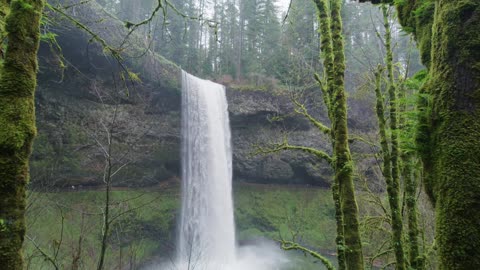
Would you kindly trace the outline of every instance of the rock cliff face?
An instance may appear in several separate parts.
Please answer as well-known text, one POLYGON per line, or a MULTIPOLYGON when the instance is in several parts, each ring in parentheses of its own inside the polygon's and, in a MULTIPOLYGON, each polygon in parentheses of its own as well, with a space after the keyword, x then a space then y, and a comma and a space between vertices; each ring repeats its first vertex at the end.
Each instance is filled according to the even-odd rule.
MULTIPOLYGON (((176 65, 145 49, 144 40, 134 34, 125 42, 126 29, 121 22, 112 19, 93 1, 70 10, 72 16, 88 27, 107 43, 116 48, 120 46, 123 60, 121 65, 105 54, 105 49, 92 40, 92 36, 80 30, 65 19, 57 18, 60 22, 53 31, 59 34, 57 40, 62 52, 47 44, 42 44, 40 54, 39 86, 36 95, 38 133, 31 164, 32 183, 38 187, 102 186, 105 169, 105 155, 111 150, 113 172, 118 170, 112 182, 117 186, 151 186, 180 177, 180 127, 181 123, 180 102, 180 70, 176 65), (137 73, 141 81, 131 82, 137 76, 128 76, 129 72, 137 73)), ((254 144, 265 142, 279 142, 288 134, 289 143, 328 149, 329 142, 323 137, 303 118, 295 114, 288 96, 280 92, 256 90, 252 87, 228 87, 227 92, 232 132, 234 181, 264 183, 305 184, 328 186, 331 173, 327 164, 317 162, 306 154, 286 152, 267 156, 253 156, 254 144)), ((371 112, 359 110, 350 123, 351 127, 364 126, 365 119, 369 122, 371 112)), ((309 104, 310 112, 327 122, 321 109, 309 104)), ((320 94, 315 92, 309 100, 310 104, 323 104, 318 99, 320 94)))
MULTIPOLYGON (((71 52, 64 46, 64 54, 70 57, 72 66, 62 73, 45 71, 52 68, 45 59, 51 59, 52 55, 46 49, 42 48, 42 66, 37 93, 37 120, 39 135, 36 141, 32 164, 32 180, 35 185, 63 187, 103 185, 102 178, 105 167, 104 151, 108 146, 108 134, 112 133, 112 155, 116 168, 126 165, 114 178, 115 186, 151 186, 180 176, 180 128, 181 122, 180 89, 159 86, 156 82, 141 76, 142 82, 131 85, 126 89, 114 66, 94 59, 86 65, 75 63, 75 59, 88 57, 85 50, 80 48, 71 52)), ((315 162, 307 155, 286 152, 278 155, 262 156, 253 156, 254 144, 267 141, 280 141, 283 133, 288 132, 291 143, 320 146, 328 143, 318 137, 316 131, 301 117, 293 115, 289 99, 283 95, 257 90, 241 90, 227 89, 232 133, 234 181, 270 183, 328 185, 330 174, 327 165, 320 168, 314 166, 315 162), (285 117, 282 121, 271 122, 272 117, 285 117)))
POLYGON ((227 97, 229 104, 230 118, 232 131, 234 180, 249 181, 264 183, 270 183, 328 185, 331 173, 327 164, 319 165, 311 156, 297 152, 284 152, 277 154, 265 156, 256 156, 251 154, 255 151, 255 145, 267 142, 281 142, 284 136, 288 136, 290 144, 321 147, 323 149, 328 149, 328 142, 303 118, 293 113, 293 108, 290 99, 285 95, 259 91, 242 91, 227 89, 227 97))

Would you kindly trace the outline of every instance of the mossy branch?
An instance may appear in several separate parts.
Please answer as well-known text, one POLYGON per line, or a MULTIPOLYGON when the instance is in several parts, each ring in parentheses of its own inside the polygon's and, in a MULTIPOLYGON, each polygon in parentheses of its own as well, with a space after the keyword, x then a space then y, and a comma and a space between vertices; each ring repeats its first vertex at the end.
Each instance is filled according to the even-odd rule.
POLYGON ((304 252, 306 254, 308 254, 317 259, 329 270, 334 270, 336 269, 333 265, 328 259, 317 252, 309 249, 294 242, 282 240, 277 240, 281 245, 282 249, 287 251, 290 250, 296 250, 304 252))
POLYGON ((392 248, 389 248, 389 249, 381 251, 380 251, 376 254, 370 258, 370 264, 373 265, 375 260, 379 258, 384 256, 388 256, 390 254, 394 251, 392 248))
POLYGON ((312 154, 319 159, 327 161, 330 165, 333 164, 333 158, 327 153, 323 151, 310 147, 291 145, 289 144, 287 138, 283 139, 282 143, 274 143, 270 144, 266 147, 258 146, 260 145, 255 145, 255 151, 251 155, 266 155, 281 152, 281 151, 294 150, 304 152, 310 154, 312 154))
POLYGON ((332 120, 331 112, 333 108, 334 77, 335 78, 334 70, 335 62, 333 50, 333 45, 332 40, 333 40, 331 23, 332 24, 330 8, 325 0, 313 0, 313 1, 317 8, 317 14, 320 25, 319 32, 320 30, 320 40, 322 51, 323 64, 325 72, 324 77, 324 84, 318 75, 319 74, 315 74, 315 78, 322 86, 323 84, 322 91, 324 94, 324 99, 325 103, 329 109, 329 115, 332 120))
POLYGON ((354 135, 350 135, 348 139, 349 141, 349 143, 357 142, 361 142, 374 148, 378 148, 379 147, 378 143, 369 140, 360 136, 354 135))
POLYGON ((302 115, 310 121, 315 127, 319 129, 322 133, 330 135, 331 133, 331 129, 319 121, 310 114, 307 109, 305 105, 301 103, 293 96, 291 96, 291 101, 294 103, 295 107, 294 111, 298 114, 302 115))

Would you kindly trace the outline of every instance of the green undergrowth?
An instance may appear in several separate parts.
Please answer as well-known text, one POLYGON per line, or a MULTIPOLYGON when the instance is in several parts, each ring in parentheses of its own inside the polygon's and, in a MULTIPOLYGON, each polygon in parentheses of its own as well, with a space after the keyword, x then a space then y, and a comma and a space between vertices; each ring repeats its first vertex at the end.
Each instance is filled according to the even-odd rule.
MULTIPOLYGON (((33 192, 29 194, 29 205, 27 217, 27 233, 29 237, 25 244, 25 258, 31 269, 53 269, 51 263, 45 260, 45 256, 42 252, 54 257, 60 247, 56 260, 61 269, 69 269, 76 257, 79 257, 80 269, 95 269, 99 253, 103 219, 104 192, 98 190, 94 191, 73 191, 50 193, 41 193, 33 192)), ((161 251, 168 250, 173 243, 174 236, 171 229, 175 224, 175 217, 179 202, 179 195, 178 188, 168 187, 160 190, 116 190, 112 192, 111 217, 114 217, 107 252, 107 264, 109 269, 139 264, 143 261, 154 256, 161 251)))
POLYGON ((306 245, 318 248, 333 250, 335 233, 334 210, 330 191, 316 188, 297 187, 262 185, 238 185, 234 187, 235 216, 237 231, 237 239, 240 241, 251 239, 257 236, 272 239, 279 239, 292 240, 292 236, 298 241, 306 245))
MULTIPOLYGON (((104 193, 100 190, 81 191, 73 190, 54 193, 30 192, 29 197, 29 204, 27 222, 27 239, 25 245, 25 257, 30 269, 53 269, 52 265, 41 252, 56 258, 60 269, 70 269, 77 256, 79 260, 80 269, 94 269, 99 253, 103 217, 102 210, 104 193)), ((289 240, 293 237, 305 245, 322 250, 333 250, 335 233, 334 212, 329 191, 316 188, 236 184, 234 188, 235 215, 237 231, 237 239, 240 245, 248 244, 259 239, 278 239, 282 237, 289 240)), ((109 247, 107 251, 107 264, 109 269, 127 268, 131 265, 141 265, 155 259, 174 256, 175 248, 175 230, 180 198, 179 185, 174 185, 149 189, 113 190, 112 217, 118 216, 113 223, 109 239, 109 247)))

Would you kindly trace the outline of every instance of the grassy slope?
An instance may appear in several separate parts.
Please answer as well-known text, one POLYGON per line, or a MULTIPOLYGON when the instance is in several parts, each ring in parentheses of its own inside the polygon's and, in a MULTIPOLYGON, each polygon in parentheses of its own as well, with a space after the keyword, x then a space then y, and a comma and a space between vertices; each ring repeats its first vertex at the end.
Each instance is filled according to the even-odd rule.
MULTIPOLYGON (((287 238, 291 237, 291 231, 299 231, 298 235, 305 244, 327 250, 334 249, 334 226, 332 202, 329 191, 314 188, 256 185, 236 185, 234 189, 237 233, 237 238, 241 244, 258 237, 264 237, 272 239, 279 238, 280 234, 287 238)), ((30 193, 30 205, 28 219, 28 234, 45 252, 54 256, 55 247, 61 242, 58 257, 61 268, 70 268, 74 256, 78 251, 79 235, 83 235, 81 253, 81 269, 93 269, 99 245, 102 218, 101 209, 103 193, 99 191, 74 191, 57 193, 30 193), (62 225, 63 214, 63 237, 61 237, 62 225)), ((144 262, 161 254, 171 254, 174 249, 176 216, 179 203, 179 189, 177 185, 151 190, 118 190, 114 192, 115 201, 113 215, 124 212, 116 222, 110 238, 111 246, 108 250, 108 268, 118 267, 120 263, 125 267, 131 262, 136 263, 144 262)), ((52 269, 51 265, 44 260, 31 241, 27 239, 25 255, 32 269, 52 269)))
POLYGON ((330 192, 322 189, 314 188, 280 186, 262 185, 238 185, 234 188, 235 213, 237 232, 237 238, 241 241, 256 236, 263 236, 273 239, 277 239, 281 236, 287 239, 291 237, 291 232, 298 232, 298 237, 307 244, 326 249, 330 249, 334 248, 334 237, 331 233, 335 232, 334 213, 332 200, 330 192))

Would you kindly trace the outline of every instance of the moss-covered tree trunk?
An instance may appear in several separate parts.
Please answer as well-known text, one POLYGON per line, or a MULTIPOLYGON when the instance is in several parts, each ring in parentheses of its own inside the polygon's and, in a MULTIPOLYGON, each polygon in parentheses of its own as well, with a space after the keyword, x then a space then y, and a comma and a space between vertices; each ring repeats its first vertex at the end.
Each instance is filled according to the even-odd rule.
POLYGON ((340 196, 344 225, 345 254, 347 269, 352 270, 360 270, 364 269, 364 264, 362 247, 358 217, 358 206, 356 200, 353 178, 353 162, 350 151, 348 139, 347 114, 347 105, 344 76, 345 76, 345 67, 344 44, 342 28, 341 8, 343 0, 334 0, 330 1, 331 15, 332 40, 334 60, 333 82, 334 88, 332 92, 331 101, 333 119, 332 119, 332 128, 334 136, 334 155, 335 159, 334 164, 336 181, 339 185, 340 196))
POLYGON ((408 30, 413 32, 421 50, 422 61, 428 67, 429 73, 427 82, 422 91, 431 96, 431 102, 424 103, 422 122, 418 137, 425 175, 425 183, 426 189, 436 208, 436 238, 440 257, 439 270, 480 269, 480 204, 480 32, 480 0, 410 0, 395 2, 398 9, 401 24, 408 30))
POLYGON ((420 270, 424 269, 423 257, 420 254, 420 250, 419 237, 420 233, 418 221, 417 196, 417 181, 419 173, 419 170, 417 166, 416 158, 412 154, 407 154, 402 158, 403 166, 403 173, 402 171, 405 187, 405 197, 407 216, 408 244, 409 265, 411 269, 420 270))
POLYGON ((431 41, 431 57, 429 69, 429 79, 424 91, 433 97, 431 113, 427 118, 427 143, 423 157, 426 176, 426 184, 436 209, 436 237, 439 250, 441 270, 470 269, 480 269, 480 124, 480 2, 476 0, 440 0, 435 3, 431 41))
POLYGON ((34 93, 36 87, 37 55, 39 40, 39 26, 43 4, 43 0, 16 0, 11 3, 10 12, 6 19, 5 29, 7 33, 8 42, 3 64, 0 68, 0 178, 0 265, 6 269, 12 270, 23 269, 23 263, 21 250, 25 233, 25 191, 29 176, 28 161, 30 156, 32 143, 36 132, 35 126, 34 93))
POLYGON ((341 10, 342 0, 313 0, 318 10, 325 75, 325 79, 322 87, 325 103, 328 109, 328 114, 332 123, 331 134, 334 160, 333 167, 335 172, 333 189, 334 197, 337 207, 337 249, 339 257, 339 267, 343 269, 360 270, 364 268, 363 256, 361 239, 359 230, 358 213, 353 180, 353 163, 349 147, 347 121, 347 103, 344 84, 345 66, 344 45, 342 29, 341 10))
POLYGON ((421 169, 418 158, 414 150, 414 137, 415 132, 413 122, 408 116, 410 110, 417 110, 416 106, 409 106, 406 101, 407 95, 418 95, 418 90, 413 87, 412 92, 407 93, 408 89, 404 80, 399 89, 399 99, 403 101, 399 104, 399 128, 401 136, 401 146, 402 152, 400 156, 401 162, 401 178, 404 182, 404 199, 406 207, 407 229, 407 236, 405 250, 405 254, 408 254, 407 269, 423 270, 425 268, 423 255, 420 255, 420 231, 418 217, 417 195, 421 169))
MULTIPOLYGON (((327 3, 325 0, 314 0, 314 2, 317 7, 318 20, 320 24, 320 40, 322 51, 323 64, 325 71, 326 78, 326 83, 322 88, 324 96, 323 99, 328 111, 328 117, 333 120, 332 101, 331 99, 334 79, 334 60, 331 25, 331 20, 327 3)), ((335 240, 336 244, 337 252, 338 270, 346 270, 347 268, 345 253, 344 222, 341 203, 339 182, 337 178, 334 178, 334 182, 332 185, 332 193, 335 209, 335 215, 337 231, 337 235, 335 240)), ((330 133, 331 138, 334 138, 333 128, 330 133)))
POLYGON ((396 216, 401 214, 399 207, 398 192, 393 191, 395 188, 393 184, 392 169, 392 161, 390 148, 387 136, 387 128, 385 115, 384 98, 381 91, 382 69, 380 69, 375 72, 375 84, 376 106, 376 113, 377 115, 381 150, 383 161, 382 172, 386 183, 390 210, 390 215, 392 230, 392 238, 391 242, 396 258, 396 269, 404 269, 405 265, 403 261, 404 258, 403 253, 402 245, 396 245, 397 241, 402 241, 402 231, 398 229, 402 224, 401 217, 396 216), (400 252, 400 256, 397 254, 400 252))
POLYGON ((398 5, 400 19, 403 24, 412 28, 420 47, 424 62, 428 65, 429 76, 423 92, 431 96, 431 102, 424 104, 419 140, 424 168, 426 189, 435 206, 436 216, 436 238, 440 257, 439 270, 480 269, 480 205, 480 45, 480 2, 476 0, 448 0, 424 1, 412 1, 398 5))
MULTIPOLYGON (((402 215, 400 207, 400 181, 399 162, 400 152, 398 134, 398 118, 397 114, 398 110, 397 97, 397 88, 395 82, 393 66, 393 60, 392 39, 389 19, 388 8, 386 5, 382 5, 382 12, 384 21, 385 33, 385 39, 386 59, 388 83, 388 88, 389 104, 390 108, 389 113, 390 117, 391 141, 390 153, 386 156, 390 160, 384 160, 385 163, 390 163, 389 168, 392 171, 388 173, 390 177, 386 178, 388 198, 391 215, 392 237, 392 244, 396 260, 395 269, 400 270, 405 269, 405 259, 403 247, 403 226, 402 215)), ((388 152, 388 148, 383 150, 388 152)))

